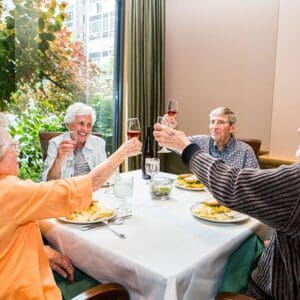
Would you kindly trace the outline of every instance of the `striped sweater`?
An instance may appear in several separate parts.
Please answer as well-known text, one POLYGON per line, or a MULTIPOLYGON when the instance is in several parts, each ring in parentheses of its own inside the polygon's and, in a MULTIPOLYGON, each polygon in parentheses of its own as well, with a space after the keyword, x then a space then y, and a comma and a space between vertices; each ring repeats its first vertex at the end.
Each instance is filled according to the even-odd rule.
POLYGON ((207 154, 201 152, 196 144, 190 144, 182 153, 182 160, 188 164, 191 170, 209 189, 213 196, 226 206, 249 215, 274 228, 275 232, 271 239, 269 246, 264 251, 256 268, 253 272, 248 287, 248 294, 257 299, 300 300, 300 163, 275 169, 262 170, 256 169, 241 169, 228 167, 222 161, 214 159, 207 154))

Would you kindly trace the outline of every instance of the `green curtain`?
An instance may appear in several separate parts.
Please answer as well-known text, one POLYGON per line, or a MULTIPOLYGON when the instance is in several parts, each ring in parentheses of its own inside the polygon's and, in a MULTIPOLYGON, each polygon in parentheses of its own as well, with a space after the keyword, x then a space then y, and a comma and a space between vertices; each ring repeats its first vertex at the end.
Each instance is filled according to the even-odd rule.
MULTIPOLYGON (((128 42, 128 118, 135 117, 139 117, 141 128, 141 140, 144 141, 146 129, 146 126, 153 126, 158 116, 162 115, 164 111, 165 65, 165 0, 128 0, 129 17, 128 42)), ((129 159, 129 170, 140 168, 140 157, 129 159)))

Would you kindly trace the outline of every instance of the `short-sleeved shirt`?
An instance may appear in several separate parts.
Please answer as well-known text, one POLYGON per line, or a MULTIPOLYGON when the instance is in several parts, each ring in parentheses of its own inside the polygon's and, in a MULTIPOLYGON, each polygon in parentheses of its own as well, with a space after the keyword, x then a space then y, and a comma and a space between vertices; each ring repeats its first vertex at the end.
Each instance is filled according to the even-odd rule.
MULTIPOLYGON (((105 145, 105 141, 97 136, 89 135, 83 148, 82 149, 82 153, 91 171, 93 169, 102 162, 106 159, 105 145)), ((47 179, 48 173, 57 157, 58 146, 63 140, 70 139, 69 131, 50 140, 47 153, 47 157, 44 163, 44 170, 42 178, 45 182, 47 179)), ((72 153, 69 155, 67 155, 61 166, 61 179, 72 177, 75 173, 74 154, 72 153)))
POLYGON ((220 151, 212 138, 208 135, 196 135, 194 136, 190 136, 189 139, 192 143, 196 143, 200 148, 200 150, 207 153, 215 158, 222 159, 228 166, 242 168, 259 168, 259 165, 257 159, 253 150, 249 145, 243 142, 238 140, 234 137, 231 138, 221 151, 220 151))

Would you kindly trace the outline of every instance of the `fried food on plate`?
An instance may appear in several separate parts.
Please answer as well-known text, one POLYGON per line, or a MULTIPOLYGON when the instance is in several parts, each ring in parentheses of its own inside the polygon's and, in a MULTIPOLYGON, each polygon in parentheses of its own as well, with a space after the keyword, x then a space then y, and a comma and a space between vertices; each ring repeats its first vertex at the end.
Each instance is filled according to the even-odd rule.
POLYGON ((178 185, 186 188, 195 189, 200 189, 204 188, 204 186, 198 179, 195 175, 191 174, 179 174, 177 178, 177 183, 178 185))
POLYGON ((196 207, 193 211, 193 213, 200 217, 205 219, 221 221, 228 220, 232 219, 232 215, 230 214, 231 210, 220 204, 217 200, 213 199, 209 199, 204 201, 196 207))
POLYGON ((89 207, 85 210, 83 210, 79 212, 75 212, 71 215, 67 217, 68 220, 77 221, 92 221, 100 219, 103 219, 111 217, 114 213, 114 210, 112 209, 101 208, 100 203, 96 201, 93 200, 89 207))

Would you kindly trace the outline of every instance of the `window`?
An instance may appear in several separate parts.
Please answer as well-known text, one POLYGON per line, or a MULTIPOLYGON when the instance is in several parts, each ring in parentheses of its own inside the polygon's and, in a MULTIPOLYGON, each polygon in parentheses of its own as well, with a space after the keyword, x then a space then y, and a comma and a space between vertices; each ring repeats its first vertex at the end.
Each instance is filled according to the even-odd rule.
MULTIPOLYGON (((66 99, 65 103, 78 100, 86 102, 95 108, 97 115, 97 119, 94 130, 101 131, 107 145, 107 151, 112 152, 120 143, 121 136, 120 127, 121 107, 120 103, 121 95, 122 58, 123 38, 122 34, 124 18, 124 1, 118 0, 60 0, 51 2, 51 11, 43 21, 39 20, 39 24, 34 24, 39 9, 44 12, 49 8, 49 0, 35 1, 23 0, 24 12, 17 17, 16 25, 20 26, 25 15, 26 7, 33 7, 30 21, 35 30, 30 31, 34 34, 37 28, 42 31, 45 40, 35 37, 29 40, 40 45, 43 40, 42 50, 53 45, 53 62, 46 62, 44 66, 65 66, 74 56, 73 50, 77 56, 72 66, 60 69, 61 73, 74 71, 79 76, 87 76, 87 78, 76 81, 70 81, 71 84, 79 82, 79 86, 87 85, 80 90, 79 98, 77 93, 65 95, 61 99, 66 99), (78 60, 85 61, 86 70, 77 69, 78 60), (55 33, 53 39, 44 33, 51 27, 49 34, 55 33), (61 8, 67 16, 65 20, 59 14, 61 8), (64 62, 57 61, 60 55, 64 58, 64 62), (56 39, 62 38, 61 43, 56 39), (64 8, 63 2, 68 5, 64 8)), ((63 80, 71 80, 69 74, 59 74, 57 88, 53 93, 58 96, 64 84, 63 80)), ((41 85, 47 93, 51 85, 55 84, 53 78, 42 78, 41 85)), ((56 76, 56 71, 50 70, 49 74, 56 76)), ((67 93, 72 93, 74 89, 70 88, 67 93)), ((36 52, 32 54, 32 58, 36 58, 36 52)), ((12 0, 5 0, 8 2, 13 4, 12 0)), ((30 71, 38 68, 30 67, 30 71)), ((51 60, 52 58, 47 55, 47 59, 51 60)), ((36 49, 35 46, 29 49, 36 49)))
POLYGON ((4 62, 1 66, 7 75, 1 83, 1 98, 9 101, 0 101, 0 106, 11 114, 11 121, 13 121, 13 135, 20 137, 21 144, 20 161, 20 178, 30 178, 35 181, 40 180, 42 169, 42 157, 37 131, 60 131, 65 130, 62 119, 62 114, 70 103, 77 101, 86 102, 95 108, 97 115, 97 121, 93 130, 102 132, 102 136, 106 141, 107 149, 110 153, 119 146, 121 138, 120 126, 121 122, 122 68, 123 31, 124 15, 124 0, 66 0, 69 5, 65 7, 65 1, 59 0, 55 1, 43 0, 39 1, 25 0, 20 1, 4 0, 3 5, 2 23, 0 31, 3 41, 7 47, 2 47, 4 62), (105 25, 109 33, 108 37, 102 38, 103 29, 102 25, 104 12, 114 19, 112 27, 105 25), (92 29, 96 35, 93 39, 88 39, 92 29), (16 101, 9 102, 13 94, 16 101), (28 124, 33 127, 28 131, 28 124), (18 7, 13 7, 16 2, 18 7))
POLYGON ((81 0, 67 0, 70 2, 70 16, 74 17, 80 6, 80 12, 85 12, 82 16, 82 24, 76 24, 76 20, 73 21, 73 28, 74 36, 76 36, 76 31, 80 31, 82 36, 87 37, 83 42, 85 46, 86 57, 94 64, 100 68, 101 72, 97 79, 100 84, 99 91, 87 91, 87 101, 96 107, 97 115, 96 129, 102 132, 107 144, 107 151, 112 152, 114 148, 119 145, 120 141, 120 121, 112 122, 120 118, 120 113, 118 99, 119 92, 112 89, 121 86, 116 82, 121 74, 118 69, 122 64, 114 64, 120 59, 115 56, 118 52, 117 48, 122 46, 122 44, 115 44, 120 40, 115 38, 120 34, 121 24, 115 23, 115 19, 122 23, 122 18, 116 18, 116 16, 123 12, 123 1, 109 0, 87 0, 84 2, 81 0), (88 23, 86 26, 82 25, 88 23))

